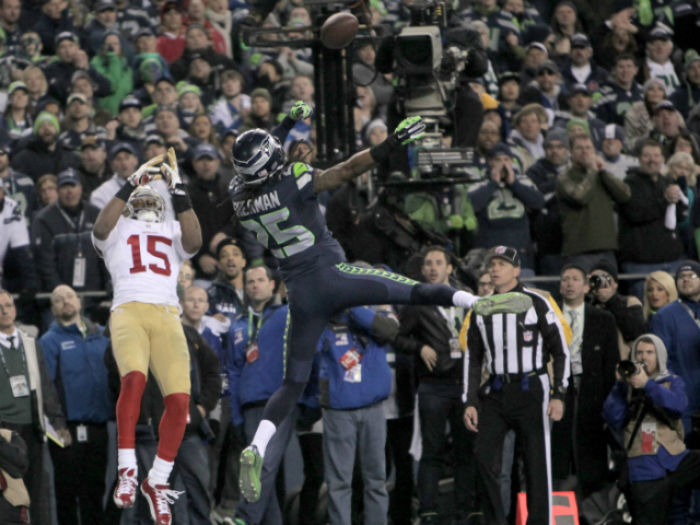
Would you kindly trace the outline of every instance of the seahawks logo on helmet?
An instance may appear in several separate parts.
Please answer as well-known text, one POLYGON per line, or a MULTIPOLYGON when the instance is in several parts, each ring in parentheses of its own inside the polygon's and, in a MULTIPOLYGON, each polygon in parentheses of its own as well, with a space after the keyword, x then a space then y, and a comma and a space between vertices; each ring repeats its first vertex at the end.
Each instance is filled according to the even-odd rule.
POLYGON ((255 129, 242 134, 237 140, 232 149, 232 157, 234 170, 246 185, 259 185, 285 165, 285 153, 279 139, 260 129, 255 129))

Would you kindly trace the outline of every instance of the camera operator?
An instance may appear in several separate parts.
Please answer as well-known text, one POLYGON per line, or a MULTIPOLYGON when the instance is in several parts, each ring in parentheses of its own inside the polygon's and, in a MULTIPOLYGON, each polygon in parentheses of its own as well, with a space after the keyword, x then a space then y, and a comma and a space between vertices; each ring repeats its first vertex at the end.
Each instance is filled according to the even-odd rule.
MULTIPOLYGON (((479 97, 469 86, 468 79, 479 78, 488 71, 488 56, 483 47, 479 32, 470 25, 462 21, 454 11, 446 5, 441 5, 446 12, 446 22, 441 31, 444 43, 443 51, 453 46, 468 52, 463 69, 460 73, 452 107, 448 109, 448 115, 453 109, 454 136, 453 147, 475 147, 483 118, 483 107, 479 97)), ((397 43, 397 35, 391 35, 384 38, 379 47, 375 61, 375 67, 381 74, 393 73, 395 69, 395 54, 397 43)), ((431 1, 415 3, 411 7, 411 26, 430 25, 425 23, 425 13, 435 7, 431 1)), ((395 93, 388 114, 388 127, 392 129, 405 117, 403 110, 396 109, 399 95, 395 93)), ((427 75, 417 75, 411 79, 411 84, 416 79, 427 75)), ((449 61, 443 57, 443 69, 449 61)))
POLYGON ((589 279, 593 305, 609 312, 615 317, 618 331, 618 338, 621 359, 627 359, 630 352, 630 343, 645 332, 646 326, 641 302, 635 296, 623 296, 618 293, 618 274, 616 268, 604 260, 593 266, 589 279))
POLYGON ((661 525, 666 523, 672 498, 679 488, 700 488, 700 451, 687 451, 684 442, 684 434, 681 415, 688 403, 688 399, 683 380, 666 369, 667 355, 666 348, 661 340, 653 334, 644 334, 633 343, 633 361, 623 361, 618 366, 617 375, 618 381, 606 399, 603 409, 603 417, 610 427, 622 433, 622 442, 627 458, 627 479, 621 480, 635 525, 661 525))

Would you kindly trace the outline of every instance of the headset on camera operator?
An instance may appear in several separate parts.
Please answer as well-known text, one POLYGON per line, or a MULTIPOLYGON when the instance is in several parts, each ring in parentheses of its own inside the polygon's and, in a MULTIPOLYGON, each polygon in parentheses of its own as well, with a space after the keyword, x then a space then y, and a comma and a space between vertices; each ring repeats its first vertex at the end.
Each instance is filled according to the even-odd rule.
POLYGON ((623 296, 618 293, 618 274, 616 268, 606 261, 601 261, 592 268, 589 280, 593 305, 610 312, 615 318, 617 326, 621 359, 627 359, 630 353, 630 343, 645 332, 646 326, 641 302, 635 296, 623 296))
POLYGON ((661 525, 666 523, 673 494, 680 488, 698 488, 700 484, 700 451, 687 451, 684 442, 684 434, 681 415, 688 403, 684 381, 666 368, 667 356, 666 348, 661 339, 652 334, 644 334, 633 342, 631 360, 619 362, 617 373, 617 382, 604 403, 603 418, 612 429, 621 433, 621 441, 627 460, 627 469, 622 469, 620 487, 626 495, 634 525, 661 525))
MULTIPOLYGON (((459 71, 457 86, 453 95, 447 92, 443 101, 454 126, 454 134, 453 147, 475 147, 479 130, 483 119, 483 107, 478 95, 471 89, 467 80, 480 77, 486 73, 488 68, 488 58, 478 31, 460 19, 449 5, 433 0, 422 0, 411 5, 411 19, 410 26, 432 26, 439 25, 441 35, 444 41, 442 61, 439 73, 432 78, 459 71)), ((395 60, 398 56, 398 36, 392 35, 384 38, 379 47, 375 61, 375 67, 381 73, 393 73, 396 69, 395 60)), ((401 97, 407 99, 405 85, 403 94, 400 86, 388 110, 389 128, 400 121, 405 111, 399 104, 401 97)), ((413 86, 419 77, 424 81, 430 79, 430 74, 411 74, 411 81, 403 83, 413 86)))

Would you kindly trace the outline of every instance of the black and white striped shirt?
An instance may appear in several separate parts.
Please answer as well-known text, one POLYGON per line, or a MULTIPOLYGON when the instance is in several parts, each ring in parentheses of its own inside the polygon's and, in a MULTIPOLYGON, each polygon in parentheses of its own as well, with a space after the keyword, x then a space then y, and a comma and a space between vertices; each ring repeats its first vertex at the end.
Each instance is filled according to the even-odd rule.
POLYGON ((523 374, 544 369, 553 355, 554 387, 567 386, 570 369, 570 357, 562 325, 547 298, 519 284, 514 290, 529 295, 532 299, 534 305, 522 314, 496 314, 489 316, 473 315, 467 333, 467 351, 465 358, 465 383, 464 388, 467 406, 478 407, 477 392, 479 388, 484 360, 488 371, 493 375, 514 374, 523 374))

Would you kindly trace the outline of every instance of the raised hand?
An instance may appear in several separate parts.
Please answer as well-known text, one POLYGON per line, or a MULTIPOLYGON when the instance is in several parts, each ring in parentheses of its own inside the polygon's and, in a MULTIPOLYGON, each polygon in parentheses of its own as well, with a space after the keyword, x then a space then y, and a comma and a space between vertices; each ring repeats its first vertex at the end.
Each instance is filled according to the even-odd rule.
POLYGON ((157 165, 163 162, 163 155, 159 155, 140 166, 137 171, 132 174, 126 181, 135 187, 145 185, 154 180, 161 178, 161 168, 157 165))
POLYGON ((296 121, 308 118, 313 114, 313 109, 309 105, 302 101, 299 101, 294 104, 289 113, 290 118, 296 121))
POLYGON ((173 147, 170 147, 167 152, 167 162, 163 162, 161 169, 168 185, 169 190, 171 194, 184 194, 183 184, 179 174, 179 169, 175 151, 173 147))
POLYGON ((397 127, 395 131, 395 134, 401 145, 406 145, 425 136, 425 129, 426 127, 420 116, 414 116, 403 120, 397 127))

